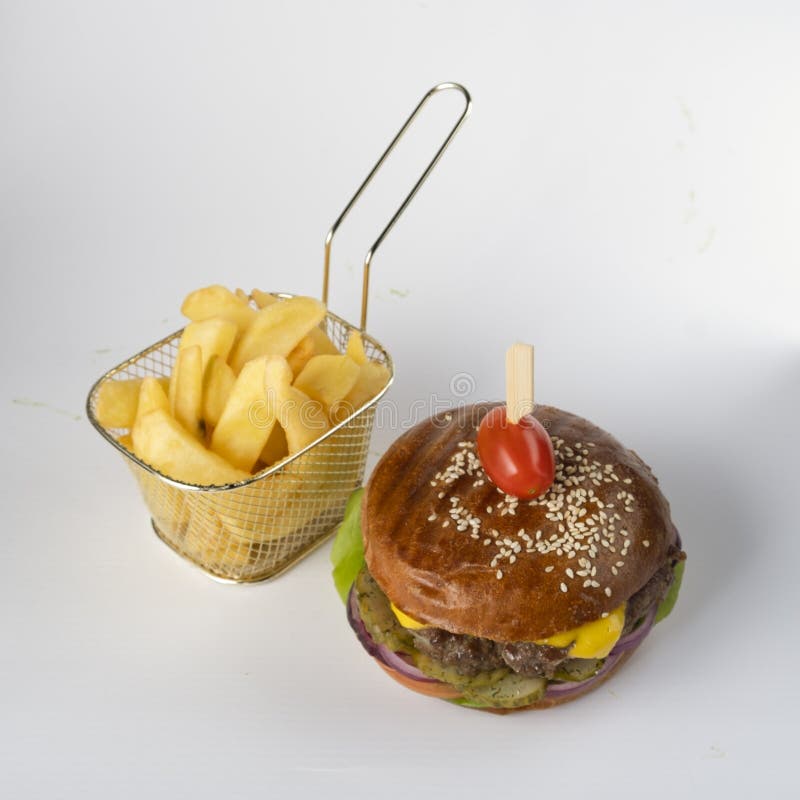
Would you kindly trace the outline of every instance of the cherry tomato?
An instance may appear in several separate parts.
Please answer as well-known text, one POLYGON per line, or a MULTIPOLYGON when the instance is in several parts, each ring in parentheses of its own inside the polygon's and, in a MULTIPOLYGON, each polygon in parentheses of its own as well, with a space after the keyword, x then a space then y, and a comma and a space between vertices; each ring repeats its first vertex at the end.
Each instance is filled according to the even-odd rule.
POLYGON ((553 483, 555 471, 555 459, 551 438, 543 426, 531 415, 523 416, 516 425, 508 420, 506 406, 502 405, 494 408, 485 415, 481 422, 477 436, 477 450, 483 469, 491 480, 507 494, 523 499, 535 498, 546 492, 553 483))

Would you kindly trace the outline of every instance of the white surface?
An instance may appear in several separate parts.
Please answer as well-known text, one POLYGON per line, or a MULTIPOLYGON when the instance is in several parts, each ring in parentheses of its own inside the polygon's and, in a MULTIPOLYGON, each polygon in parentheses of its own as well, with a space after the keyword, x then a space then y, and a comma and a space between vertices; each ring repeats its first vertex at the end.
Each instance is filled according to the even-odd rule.
MULTIPOLYGON (((793 3, 553 4, 429 3, 3 3, 0 9, 0 244, 3 349, 2 536, 0 540, 0 788, 6 797, 152 797, 416 796, 457 783, 461 797, 525 793, 617 797, 645 789, 649 797, 751 796, 756 789, 784 796, 793 781, 798 694, 796 466, 800 391, 799 263, 800 20, 793 3), (390 682, 360 650, 330 583, 326 548, 274 583, 242 588, 217 585, 184 564, 155 539, 127 468, 83 418, 84 395, 99 373, 180 325, 177 309, 186 290, 211 282, 318 293, 324 232, 420 94, 440 80, 462 80, 474 94, 474 115, 375 261, 370 328, 397 359, 397 381, 390 395, 404 420, 416 400, 455 399, 450 380, 469 372, 477 399, 502 393, 502 352, 515 337, 536 342, 538 397, 592 418, 642 454, 660 477, 690 557, 678 609, 608 687, 559 710, 504 718, 469 712, 411 694, 390 682)), ((333 310, 356 318, 359 259, 433 141, 423 128, 347 229, 335 251, 333 310)), ((380 453, 399 432, 385 427, 374 434, 373 450, 380 453)))

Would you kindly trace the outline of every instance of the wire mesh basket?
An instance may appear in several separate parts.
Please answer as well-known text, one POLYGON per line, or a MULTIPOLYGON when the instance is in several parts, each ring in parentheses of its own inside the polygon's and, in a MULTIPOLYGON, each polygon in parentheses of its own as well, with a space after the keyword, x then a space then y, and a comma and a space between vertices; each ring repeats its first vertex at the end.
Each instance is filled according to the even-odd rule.
MULTIPOLYGON (((101 426, 96 413, 98 393, 105 382, 149 377, 168 378, 175 364, 182 329, 161 340, 107 372, 93 385, 87 400, 87 414, 92 424, 125 458, 137 482, 148 509, 155 532, 174 551, 218 580, 234 582, 255 582, 277 576, 322 543, 341 521, 349 494, 362 483, 377 403, 393 381, 394 369, 390 355, 374 338, 365 333, 369 268, 375 252, 437 162, 470 111, 471 101, 466 89, 457 84, 439 84, 424 96, 331 228, 325 241, 323 300, 327 303, 331 245, 334 234, 392 149, 425 104, 436 93, 450 88, 460 91, 466 100, 464 110, 431 162, 367 254, 364 263, 360 328, 327 311, 322 327, 338 350, 344 353, 351 331, 360 330, 367 357, 386 366, 390 377, 383 390, 303 450, 237 484, 226 486, 198 486, 171 479, 140 459, 119 440, 129 431, 101 426)), ((274 296, 285 299, 293 295, 278 293, 274 296)))

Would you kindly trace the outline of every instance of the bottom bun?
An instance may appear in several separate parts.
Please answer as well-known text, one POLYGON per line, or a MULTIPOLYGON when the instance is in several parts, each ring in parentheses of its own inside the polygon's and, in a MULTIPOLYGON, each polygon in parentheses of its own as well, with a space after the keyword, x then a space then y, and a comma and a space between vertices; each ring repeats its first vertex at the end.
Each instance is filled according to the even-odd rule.
MULTIPOLYGON (((603 684, 628 660, 639 645, 619 655, 615 663, 603 675, 593 679, 588 679, 583 687, 576 686, 574 690, 561 696, 557 695, 547 696, 532 704, 513 708, 469 706, 464 707, 486 712, 503 715, 520 711, 545 709, 557 706, 574 700, 587 694, 603 684)), ((384 672, 406 688, 429 697, 451 701, 458 700, 462 696, 460 691, 447 683, 439 682, 426 682, 416 681, 402 674, 376 658, 376 662, 384 672)))

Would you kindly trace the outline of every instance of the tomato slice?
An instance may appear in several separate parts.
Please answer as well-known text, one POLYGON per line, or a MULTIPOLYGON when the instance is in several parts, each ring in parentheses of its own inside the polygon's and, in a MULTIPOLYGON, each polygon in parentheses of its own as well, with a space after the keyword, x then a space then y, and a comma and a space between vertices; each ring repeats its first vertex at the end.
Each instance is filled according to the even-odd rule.
POLYGON ((477 436, 477 450, 483 469, 491 480, 505 493, 523 499, 532 499, 545 493, 553 483, 555 474, 555 458, 551 438, 539 421, 530 414, 522 417, 517 424, 508 421, 506 405, 493 407, 481 421, 477 436))

